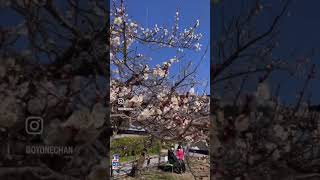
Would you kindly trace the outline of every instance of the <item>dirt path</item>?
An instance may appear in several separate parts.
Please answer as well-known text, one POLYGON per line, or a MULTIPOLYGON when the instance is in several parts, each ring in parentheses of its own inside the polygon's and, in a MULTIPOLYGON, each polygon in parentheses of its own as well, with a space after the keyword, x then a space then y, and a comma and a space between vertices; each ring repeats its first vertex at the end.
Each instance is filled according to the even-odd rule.
MULTIPOLYGON (((166 179, 171 180, 186 180, 190 179, 194 180, 194 176, 195 176, 197 180, 200 179, 205 180, 209 179, 209 161, 208 156, 207 156, 200 154, 194 153, 190 153, 189 156, 188 161, 191 169, 189 169, 187 173, 181 174, 172 173, 164 172, 157 170, 158 160, 158 156, 152 156, 149 166, 146 161, 143 166, 145 168, 143 172, 146 175, 141 175, 143 176, 139 179, 154 179, 154 178, 166 180, 166 179), (150 172, 156 173, 153 177, 150 173, 150 172)), ((132 167, 132 162, 122 164, 121 172, 119 173, 115 173, 114 175, 115 179, 136 179, 134 178, 126 177, 126 174, 130 172, 132 167)), ((164 163, 166 158, 165 157, 161 157, 161 162, 164 163)))

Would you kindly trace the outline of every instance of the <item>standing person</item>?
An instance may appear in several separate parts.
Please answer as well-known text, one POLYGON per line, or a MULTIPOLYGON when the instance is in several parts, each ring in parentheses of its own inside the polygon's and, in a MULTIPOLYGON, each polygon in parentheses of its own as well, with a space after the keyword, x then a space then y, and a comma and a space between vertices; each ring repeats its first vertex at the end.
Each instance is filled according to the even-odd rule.
POLYGON ((178 161, 177 162, 177 157, 175 155, 174 151, 174 147, 170 147, 172 148, 168 150, 168 162, 170 165, 170 171, 173 172, 176 168, 178 161))
POLYGON ((185 170, 184 157, 184 152, 181 146, 182 145, 179 145, 176 152, 176 155, 178 159, 181 166, 183 172, 185 172, 186 168, 185 170))
POLYGON ((172 148, 168 150, 168 161, 170 164, 174 164, 175 161, 174 156, 175 156, 174 153, 174 147, 170 147, 172 148))
POLYGON ((176 151, 176 155, 179 160, 184 160, 184 152, 181 146, 179 145, 176 151))

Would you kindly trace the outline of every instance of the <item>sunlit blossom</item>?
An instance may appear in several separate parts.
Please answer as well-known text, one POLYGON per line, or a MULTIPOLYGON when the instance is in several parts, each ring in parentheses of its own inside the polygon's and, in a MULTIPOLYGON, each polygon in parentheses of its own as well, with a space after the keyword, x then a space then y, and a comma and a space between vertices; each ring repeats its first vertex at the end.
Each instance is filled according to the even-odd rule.
POLYGON ((121 17, 117 17, 114 19, 114 23, 119 26, 121 25, 123 21, 121 17))

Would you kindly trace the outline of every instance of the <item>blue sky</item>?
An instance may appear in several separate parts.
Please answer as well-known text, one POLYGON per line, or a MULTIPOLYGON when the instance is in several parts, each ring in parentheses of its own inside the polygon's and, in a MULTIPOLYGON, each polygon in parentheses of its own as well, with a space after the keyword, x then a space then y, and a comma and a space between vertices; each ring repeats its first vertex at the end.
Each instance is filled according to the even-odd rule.
MULTIPOLYGON (((310 59, 316 64, 317 72, 316 79, 313 80, 310 85, 307 93, 311 93, 312 97, 311 102, 314 104, 320 104, 320 84, 319 63, 320 53, 319 49, 320 45, 320 25, 319 21, 320 13, 319 9, 320 5, 320 1, 316 0, 305 1, 301 1, 295 0, 289 8, 290 16, 285 17, 281 23, 280 31, 280 44, 279 48, 275 53, 276 56, 283 57, 290 61, 294 61, 298 58, 307 56, 310 52, 312 48, 318 49, 317 55, 310 59), (293 51, 295 52, 294 59, 288 58, 288 55, 293 51)), ((291 103, 296 101, 296 95, 299 90, 301 90, 305 79, 293 79, 287 75, 281 74, 272 76, 272 81, 283 84, 281 93, 282 95, 282 99, 286 102, 291 103)), ((275 15, 275 11, 273 11, 272 15, 275 15)))
MULTIPOLYGON (((201 20, 200 21, 200 25, 197 32, 203 34, 203 39, 199 42, 203 45, 201 51, 196 53, 191 51, 184 51, 186 54, 186 60, 192 60, 196 64, 201 58, 206 48, 207 45, 210 50, 210 9, 209 0, 203 0, 199 1, 191 0, 163 0, 159 1, 153 0, 127 0, 126 3, 127 8, 127 12, 131 18, 140 24, 145 27, 154 27, 155 24, 159 25, 164 25, 168 27, 173 25, 175 13, 178 8, 180 15, 180 20, 179 29, 182 30, 186 28, 194 25, 197 19, 201 20)), ((150 55, 153 59, 151 63, 156 64, 165 60, 172 58, 175 54, 176 50, 170 50, 166 49, 157 51, 151 51, 146 48, 140 50, 150 55)), ((210 81, 210 59, 209 61, 210 53, 208 49, 204 62, 200 65, 197 75, 199 79, 204 80, 210 81)), ((196 87, 199 93, 202 93, 204 89, 200 87, 196 87)), ((173 71, 178 69, 178 66, 173 66, 173 71)), ((205 91, 210 92, 210 86, 209 85, 205 91)))
MULTIPOLYGON (((316 48, 318 54, 311 59, 316 64, 317 72, 317 78, 313 80, 311 86, 309 86, 307 93, 311 93, 312 97, 311 102, 314 104, 320 104, 320 95, 319 66, 320 50, 319 52, 320 42, 320 25, 319 21, 320 13, 319 9, 320 5, 320 1, 316 0, 304 1, 293 0, 289 7, 289 13, 282 19, 281 19, 279 28, 280 32, 278 38, 279 42, 279 46, 273 53, 274 57, 284 59, 290 62, 295 62, 299 57, 304 57, 309 54, 312 48, 316 48), (294 58, 290 58, 291 52, 294 52, 294 58)), ((291 77, 286 73, 274 73, 269 80, 272 89, 274 90, 277 84, 281 83, 280 96, 280 100, 285 103, 291 104, 297 101, 297 92, 302 89, 304 79, 299 79, 291 77)), ((279 14, 280 6, 279 0, 263 0, 262 3, 272 5, 272 8, 267 10, 263 15, 256 23, 256 27, 260 32, 264 32, 275 16, 279 14)), ((222 5, 225 5, 224 13, 230 18, 233 15, 239 10, 240 1, 222 1, 222 4, 216 6, 213 12, 213 27, 217 27, 219 24, 219 17, 221 17, 221 11, 222 5)), ((212 36, 216 39, 219 35, 218 31, 214 29, 212 36)))

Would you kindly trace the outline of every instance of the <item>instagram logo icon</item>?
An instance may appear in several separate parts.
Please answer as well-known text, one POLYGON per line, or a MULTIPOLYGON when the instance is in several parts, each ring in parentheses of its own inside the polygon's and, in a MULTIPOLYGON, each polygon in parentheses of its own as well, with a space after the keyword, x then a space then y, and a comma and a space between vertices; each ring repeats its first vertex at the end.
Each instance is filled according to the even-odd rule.
POLYGON ((25 122, 25 129, 28 135, 29 134, 34 135, 41 134, 43 130, 43 119, 40 117, 28 117, 25 122))

